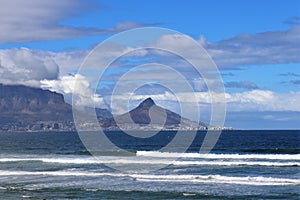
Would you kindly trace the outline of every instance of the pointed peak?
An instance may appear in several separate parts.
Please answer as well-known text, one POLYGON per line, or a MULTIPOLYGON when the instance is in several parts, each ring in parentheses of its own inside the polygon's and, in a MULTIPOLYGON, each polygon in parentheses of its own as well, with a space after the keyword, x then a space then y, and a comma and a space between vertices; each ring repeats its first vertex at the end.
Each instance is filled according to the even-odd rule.
POLYGON ((149 97, 142 102, 153 102, 151 103, 155 104, 153 99, 150 97, 149 97))
POLYGON ((154 105, 155 105, 155 103, 151 97, 150 97, 146 99, 140 103, 139 107, 145 107, 149 108, 154 105))

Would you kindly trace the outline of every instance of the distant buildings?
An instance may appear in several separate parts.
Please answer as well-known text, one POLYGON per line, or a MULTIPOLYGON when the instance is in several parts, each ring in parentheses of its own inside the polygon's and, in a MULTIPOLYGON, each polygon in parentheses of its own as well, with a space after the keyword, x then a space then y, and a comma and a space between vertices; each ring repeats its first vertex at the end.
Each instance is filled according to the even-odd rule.
POLYGON ((199 125, 192 124, 191 126, 187 125, 166 125, 162 128, 160 124, 156 125, 154 124, 148 125, 143 125, 126 123, 124 124, 118 124, 118 126, 113 126, 103 127, 100 121, 99 124, 84 122, 75 124, 73 121, 62 122, 60 121, 40 121, 36 122, 27 124, 19 122, 4 125, 0 125, 0 132, 49 132, 54 131, 71 132, 76 131, 76 127, 81 130, 87 130, 92 131, 99 130, 100 127, 107 131, 126 130, 138 130, 142 131, 159 130, 166 131, 187 130, 185 131, 194 130, 233 130, 233 128, 231 127, 211 126, 207 127, 199 125))
POLYGON ((50 121, 37 121, 39 122, 23 123, 19 122, 6 124, 7 125, 0 125, 0 132, 41 132, 60 131, 76 131, 75 127, 74 122, 68 122, 50 121))

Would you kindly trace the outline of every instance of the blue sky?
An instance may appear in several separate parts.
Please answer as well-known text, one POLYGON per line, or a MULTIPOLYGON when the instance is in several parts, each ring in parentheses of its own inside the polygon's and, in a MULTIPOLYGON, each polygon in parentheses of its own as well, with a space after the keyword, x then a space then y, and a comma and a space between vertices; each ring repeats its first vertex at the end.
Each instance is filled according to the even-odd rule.
MULTIPOLYGON (((217 0, 207 1, 202 0, 176 1, 167 0, 163 1, 131 1, 63 0, 55 3, 33 0, 26 1, 12 0, 8 2, 3 2, 0 10, 2 29, 0 35, 0 72, 1 76, 0 82, 8 84, 15 83, 47 88, 64 93, 67 99, 72 94, 72 90, 68 84, 72 81, 68 73, 76 73, 80 64, 89 51, 99 43, 117 33, 133 28, 139 28, 151 26, 172 29, 191 37, 205 48, 220 69, 228 98, 227 117, 225 125, 246 129, 281 129, 300 128, 300 110, 298 105, 300 94, 300 4, 300 0, 277 0, 243 1, 235 0, 221 1, 217 0), (266 102, 258 101, 263 95, 266 102)), ((163 106, 176 110, 174 102, 165 98, 156 101, 163 106)), ((93 97, 98 103, 103 101, 105 90, 111 90, 112 85, 108 85, 103 90, 99 89, 99 96, 93 97)), ((120 66, 115 69, 115 73, 120 73, 129 68, 120 66)))

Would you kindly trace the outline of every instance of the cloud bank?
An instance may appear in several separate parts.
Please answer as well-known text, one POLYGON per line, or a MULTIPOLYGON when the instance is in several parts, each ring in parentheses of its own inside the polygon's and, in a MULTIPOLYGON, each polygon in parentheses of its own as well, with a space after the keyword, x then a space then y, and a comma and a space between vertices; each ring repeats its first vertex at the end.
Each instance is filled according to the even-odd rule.
POLYGON ((109 34, 115 33, 132 28, 155 25, 156 24, 146 24, 127 21, 117 23, 114 27, 104 29, 91 27, 75 27, 64 25, 61 22, 84 12, 89 12, 97 9, 101 9, 101 6, 90 0, 86 0, 82 1, 78 0, 40 1, 42 0, 12 0, 8 1, 2 0, 0 8, 0 22, 1 26, 0 39, 0 43, 15 43, 22 42, 41 41, 62 39, 75 38, 86 36, 109 34))
MULTIPOLYGON (((295 111, 300 112, 300 104, 296 103, 300 100, 300 92, 281 93, 277 93, 267 90, 262 90, 256 89, 251 91, 232 93, 225 93, 225 95, 227 106, 227 110, 231 112, 239 112, 243 111, 254 112, 254 111, 259 112, 270 111, 274 112, 283 111, 295 111)), ((181 93, 174 94, 168 91, 158 94, 150 94, 145 95, 137 94, 133 93, 114 96, 114 98, 124 101, 128 102, 128 97, 130 97, 130 101, 136 105, 140 102, 149 97, 153 98, 159 104, 167 108, 172 110, 172 104, 176 103, 179 99, 183 100, 179 103, 185 104, 198 103, 202 111, 206 112, 210 112, 211 107, 210 106, 212 102, 211 96, 212 96, 210 92, 181 93), (192 97, 193 97, 195 95, 196 99, 196 103, 192 97)), ((115 113, 120 114, 128 111, 125 106, 114 110, 115 113)), ((214 93, 216 103, 219 103, 223 101, 222 95, 220 94, 214 93)), ((132 108, 133 106, 129 104, 128 108, 132 108)))
POLYGON ((51 55, 49 54, 40 55, 33 51, 25 48, 20 48, 22 49, 18 49, 2 50, 0 52, 0 83, 9 84, 19 84, 37 87, 41 86, 40 85, 40 80, 46 79, 49 80, 54 80, 58 78, 59 74, 59 67, 56 63, 51 55))
POLYGON ((80 107, 93 107, 95 106, 99 108, 107 108, 103 98, 99 95, 94 93, 95 92, 91 89, 89 80, 85 77, 81 75, 77 74, 76 75, 72 75, 64 76, 56 80, 41 80, 41 87, 44 89, 49 89, 49 90, 57 92, 62 93, 70 98, 70 95, 74 96, 73 97, 72 101, 73 105, 80 107))
POLYGON ((215 43, 208 42, 202 37, 199 41, 207 50, 217 64, 219 68, 224 69, 250 65, 277 64, 300 63, 299 46, 300 48, 300 26, 298 25, 293 27, 286 30, 280 31, 271 31, 254 34, 241 34, 229 39, 225 39, 215 43))
MULTIPOLYGON (((82 75, 76 74, 76 71, 89 51, 57 52, 52 52, 35 50, 31 50, 24 48, 20 49, 0 50, 0 83, 11 84, 22 84, 50 89, 68 95, 75 94, 78 98, 78 104, 83 105, 91 105, 95 103, 101 107, 106 106, 102 96, 93 93, 91 79, 82 75), (79 80, 79 90, 72 89, 75 80, 79 80), (75 73, 75 76, 68 76, 67 73, 75 73)), ((253 35, 247 34, 241 35, 214 43, 207 42, 202 38, 199 42, 206 48, 218 65, 221 70, 237 68, 248 65, 256 65, 286 63, 300 63, 299 48, 300 34, 298 25, 284 31, 277 31, 260 33, 253 35)), ((300 111, 299 104, 300 92, 281 93, 277 93, 267 90, 260 90, 258 86, 254 83, 246 81, 239 82, 228 82, 224 86, 235 88, 245 88, 249 91, 237 93, 225 93, 228 104, 228 110, 237 112, 244 111, 257 111, 261 112, 266 111, 300 111)), ((202 107, 210 103, 210 95, 205 90, 205 86, 201 79, 196 79, 191 75, 190 76, 193 88, 195 89, 198 101, 202 107)), ((134 74, 142 79, 151 78, 160 78, 166 81, 177 83, 168 79, 173 77, 166 74, 159 70, 152 69, 146 73, 141 70, 140 74, 134 74)), ((172 102, 173 95, 165 93, 161 93, 151 96, 161 102, 172 102)), ((105 53, 109 57, 124 51, 124 46, 112 45, 105 53)), ((119 70, 128 67, 119 63, 119 64, 111 75, 104 80, 109 81, 117 81, 119 70)), ((165 42, 166 45, 180 45, 173 42, 176 36, 168 35, 159 38, 158 42, 165 42)), ((293 72, 279 74, 283 76, 298 77, 300 74, 293 72)), ((177 66, 176 70, 183 70, 185 74, 192 74, 183 66, 177 66)), ((149 97, 140 93, 139 96, 132 96, 138 100, 149 97)), ((185 98, 184 103, 188 103, 190 94, 181 93, 185 98)), ((137 57, 149 56, 148 52, 144 52, 137 57)), ((299 80, 294 80, 293 84, 299 85, 299 80)), ((95 59, 95 66, 102 62, 95 59)), ((193 54, 193 49, 189 49, 189 53, 193 54)), ((182 63, 171 61, 170 66, 175 63, 182 63)), ((132 26, 129 22, 126 27, 132 26)))

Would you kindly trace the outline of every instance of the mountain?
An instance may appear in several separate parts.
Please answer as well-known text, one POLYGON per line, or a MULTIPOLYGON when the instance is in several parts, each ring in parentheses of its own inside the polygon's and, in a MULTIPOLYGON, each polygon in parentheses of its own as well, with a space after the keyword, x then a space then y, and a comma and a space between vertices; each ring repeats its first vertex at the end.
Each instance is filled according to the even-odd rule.
MULTIPOLYGON (((38 131, 61 130, 65 130, 72 131, 76 130, 73 118, 72 106, 66 103, 62 94, 42 89, 19 85, 6 85, 0 84, 0 131, 38 131)), ((131 129, 145 129, 154 129, 162 126, 166 129, 205 129, 208 127, 203 123, 199 124, 183 117, 171 111, 156 105, 152 98, 147 98, 131 111, 118 116, 114 119, 109 110, 97 108, 96 109, 87 107, 80 111, 77 112, 83 116, 90 116, 91 112, 96 112, 100 126, 110 129, 126 128, 131 129)), ((86 122, 82 122, 82 126, 86 126, 86 122)))
MULTIPOLYGON (((31 123, 39 121, 71 122, 73 122, 72 106, 64 101, 64 96, 61 94, 47 90, 20 85, 6 85, 0 84, 0 125, 13 124, 22 124, 31 123)), ((87 114, 90 112, 95 112, 96 110, 96 115, 101 118, 111 118, 112 116, 110 112, 105 109, 95 108, 89 108, 87 114)))
POLYGON ((72 108, 69 104, 65 103, 63 95, 47 90, 19 85, 6 85, 0 84, 0 115, 1 117, 0 124, 18 122, 16 121, 28 122, 46 120, 60 120, 67 121, 72 119, 72 108))
POLYGON ((118 117, 118 121, 125 123, 129 123, 131 122, 127 121, 129 117, 137 124, 144 125, 150 124, 151 121, 150 116, 150 108, 152 112, 152 118, 155 119, 164 117, 166 114, 166 120, 165 125, 176 125, 180 124, 181 116, 175 113, 165 109, 159 106, 157 106, 151 98, 147 98, 134 109, 129 112, 118 117))
POLYGON ((104 119, 109 119, 113 117, 113 116, 109 110, 101 108, 84 107, 82 107, 80 111, 83 112, 80 114, 90 115, 92 113, 96 113, 96 117, 97 116, 99 120, 104 119))
POLYGON ((106 127, 116 127, 117 125, 116 120, 119 126, 125 127, 128 126, 132 127, 136 124, 145 127, 151 123, 152 125, 164 123, 162 125, 166 128, 179 128, 177 127, 186 128, 201 128, 205 129, 207 126, 203 123, 199 124, 188 119, 181 117, 180 115, 169 110, 156 105, 152 98, 147 98, 142 102, 135 108, 127 113, 117 116, 115 120, 113 119, 108 120, 104 125, 106 127))

